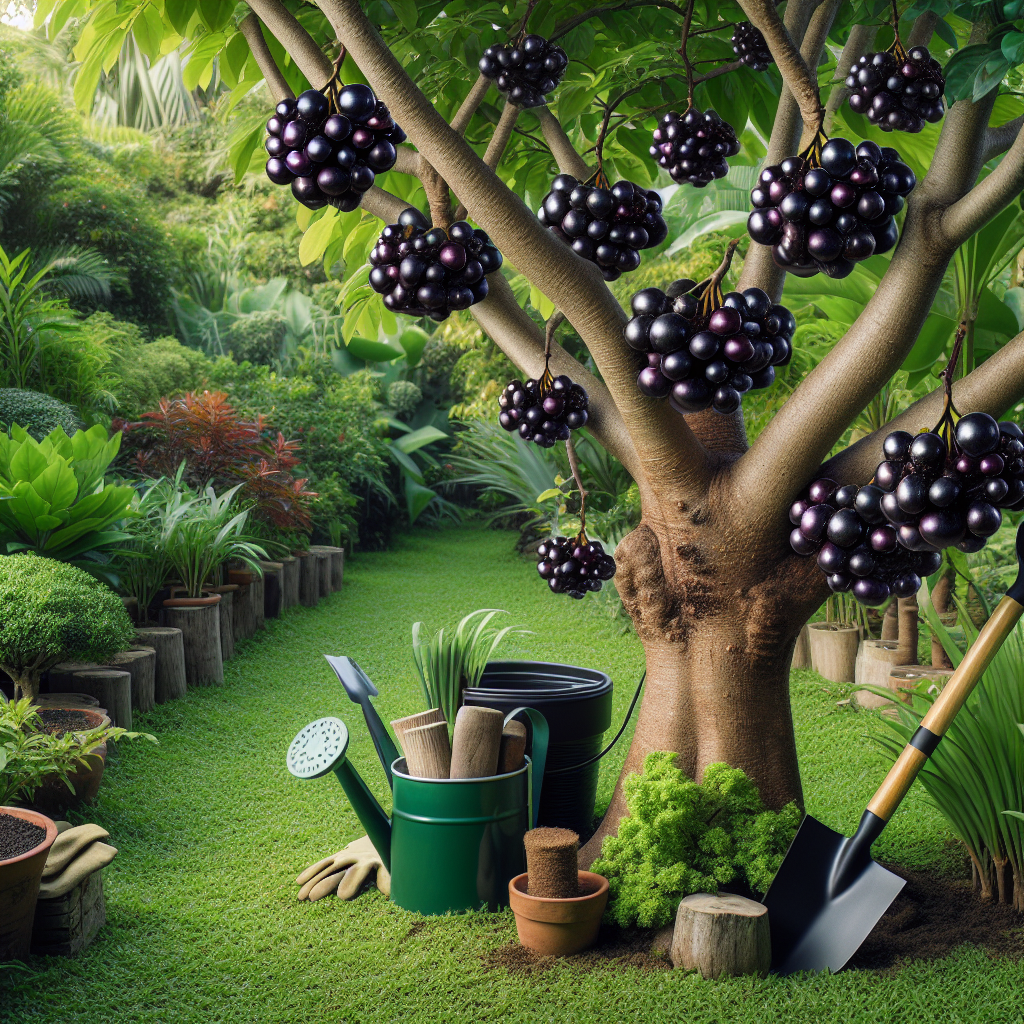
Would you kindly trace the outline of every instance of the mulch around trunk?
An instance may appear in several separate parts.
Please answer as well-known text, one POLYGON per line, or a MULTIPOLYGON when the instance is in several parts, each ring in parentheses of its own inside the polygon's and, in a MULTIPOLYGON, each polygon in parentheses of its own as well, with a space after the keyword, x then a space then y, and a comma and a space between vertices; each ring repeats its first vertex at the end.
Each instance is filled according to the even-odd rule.
POLYGON ((0 812, 0 861, 15 858, 32 850, 46 839, 46 829, 36 824, 10 814, 0 812))
POLYGON ((68 709, 51 709, 43 708, 37 711, 42 723, 41 731, 58 737, 63 735, 67 732, 77 732, 88 731, 91 727, 90 717, 80 710, 68 709))

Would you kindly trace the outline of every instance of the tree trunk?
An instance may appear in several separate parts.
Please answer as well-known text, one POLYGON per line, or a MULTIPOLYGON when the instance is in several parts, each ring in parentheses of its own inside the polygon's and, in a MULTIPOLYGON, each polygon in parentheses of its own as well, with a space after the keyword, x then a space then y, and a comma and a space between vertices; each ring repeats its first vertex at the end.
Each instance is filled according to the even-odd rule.
POLYGON ((169 623, 181 631, 184 649, 185 673, 188 687, 223 683, 223 667, 220 638, 220 616, 217 604, 200 607, 174 607, 166 609, 169 623))
POLYGON ((154 681, 154 700, 157 705, 185 696, 187 689, 182 633, 179 629, 163 626, 136 628, 136 636, 140 645, 152 647, 156 653, 156 661, 154 681))
POLYGON ((898 599, 891 600, 886 608, 883 619, 880 639, 885 640, 898 640, 898 599))
POLYGON ((131 730, 133 726, 131 700, 131 676, 129 672, 114 668, 96 668, 76 672, 73 677, 73 685, 80 691, 96 698, 105 709, 114 726, 131 730))
MULTIPOLYGON (((935 612, 941 617, 947 613, 955 579, 955 573, 950 569, 938 581, 931 594, 931 599, 935 612)), ((931 634, 931 663, 934 668, 953 668, 952 663, 945 651, 939 638, 934 630, 930 630, 931 634)))
POLYGON ((908 598, 900 598, 898 611, 899 621, 899 655, 895 664, 902 665, 912 665, 918 663, 918 627, 919 609, 916 595, 908 598))

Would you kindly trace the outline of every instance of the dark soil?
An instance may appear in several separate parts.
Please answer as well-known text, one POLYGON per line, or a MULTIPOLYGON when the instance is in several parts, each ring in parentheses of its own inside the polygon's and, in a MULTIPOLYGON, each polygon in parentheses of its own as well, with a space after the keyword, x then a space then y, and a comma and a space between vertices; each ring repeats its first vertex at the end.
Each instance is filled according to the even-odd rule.
POLYGON ((86 731, 90 729, 91 723, 90 717, 80 710, 68 709, 43 709, 37 711, 42 722, 42 731, 55 736, 61 736, 67 732, 86 731))
POLYGON ((11 859, 28 852, 43 842, 46 836, 46 830, 38 825, 10 814, 0 812, 0 861, 11 859))
POLYGON ((907 880, 907 884, 850 962, 849 967, 855 969, 888 969, 900 966, 911 960, 932 960, 944 957, 963 944, 972 944, 983 949, 992 957, 1005 957, 1018 960, 1024 955, 1024 917, 1005 904, 982 901, 969 880, 957 880, 926 873, 908 871, 891 865, 885 865, 892 871, 907 880))

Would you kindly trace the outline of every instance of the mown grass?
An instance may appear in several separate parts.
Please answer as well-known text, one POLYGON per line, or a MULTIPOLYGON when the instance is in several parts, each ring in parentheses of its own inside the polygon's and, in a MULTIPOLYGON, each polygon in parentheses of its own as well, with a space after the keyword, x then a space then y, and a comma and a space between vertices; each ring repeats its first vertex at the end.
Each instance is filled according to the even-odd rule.
MULTIPOLYGON (((93 946, 75 959, 33 958, 26 970, 0 970, 0 1020, 5 1024, 218 1024, 222 1022, 403 1022, 685 1021, 691 1024, 738 1022, 922 1022, 1021 1022, 1024 966, 966 946, 944 960, 914 963, 894 972, 850 971, 831 977, 706 982, 682 971, 646 971, 623 967, 588 970, 564 963, 528 977, 486 967, 481 956, 515 938, 512 912, 420 919, 370 891, 352 902, 297 903, 293 878, 302 868, 363 833, 334 778, 299 783, 283 767, 286 747, 299 727, 324 714, 339 714, 352 728, 351 758, 382 801, 387 787, 355 705, 348 703, 321 655, 352 654, 382 690, 377 703, 384 720, 420 709, 419 689, 409 651, 409 627, 417 618, 438 626, 480 606, 501 607, 536 633, 517 641, 509 653, 609 670, 616 682, 616 723, 622 718, 642 667, 641 646, 593 603, 555 599, 512 549, 512 535, 465 528, 405 535, 388 553, 360 556, 347 567, 345 588, 314 610, 297 609, 239 650, 222 687, 193 691, 182 701, 160 707, 140 724, 160 736, 160 745, 125 745, 108 769, 99 804, 86 815, 106 827, 121 852, 105 876, 109 922, 93 946)), ((794 676, 794 706, 809 810, 832 827, 851 831, 886 766, 869 738, 873 720, 836 705, 846 690, 801 671, 794 676)), ((915 789, 877 847, 879 857, 906 865, 961 872, 964 863, 938 815, 915 789)), ((601 799, 607 800, 626 749, 625 740, 603 763, 601 799)))

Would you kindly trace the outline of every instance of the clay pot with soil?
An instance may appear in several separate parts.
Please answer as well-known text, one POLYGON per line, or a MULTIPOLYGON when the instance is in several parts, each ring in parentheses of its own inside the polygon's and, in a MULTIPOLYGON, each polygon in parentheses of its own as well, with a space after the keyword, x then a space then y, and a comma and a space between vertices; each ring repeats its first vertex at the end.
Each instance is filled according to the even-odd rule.
MULTIPOLYGON (((80 764, 68 774, 68 780, 74 788, 70 790, 61 778, 55 775, 48 777, 36 791, 31 803, 47 814, 60 814, 81 801, 91 804, 95 802, 104 772, 107 747, 105 743, 85 756, 85 764, 80 764)), ((37 713, 42 723, 41 729, 51 735, 60 736, 70 732, 79 737, 92 729, 109 727, 112 720, 105 714, 89 708, 61 707, 47 705, 38 708, 37 713)))
POLYGON ((808 629, 812 665, 813 669, 825 678, 834 682, 854 682, 857 656, 861 638, 860 630, 855 626, 824 622, 809 623, 808 629))
POLYGON ((57 827, 51 819, 35 811, 5 806, 0 808, 0 963, 17 959, 26 960, 30 950, 35 908, 42 875, 49 850, 57 836, 57 827))

